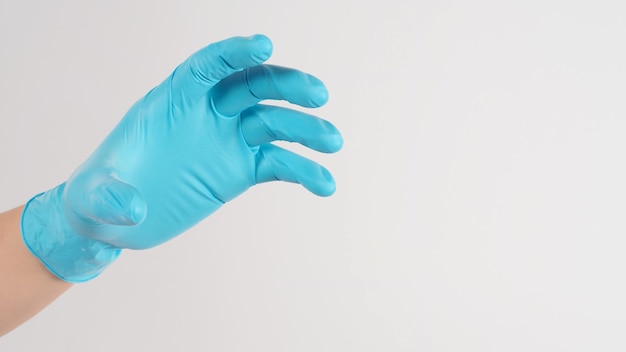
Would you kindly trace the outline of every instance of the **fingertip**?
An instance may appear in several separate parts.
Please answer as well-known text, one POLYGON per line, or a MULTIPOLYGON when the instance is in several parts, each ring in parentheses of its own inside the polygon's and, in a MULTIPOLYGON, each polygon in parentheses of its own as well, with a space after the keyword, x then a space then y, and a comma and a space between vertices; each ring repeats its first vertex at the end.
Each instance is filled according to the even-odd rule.
POLYGON ((340 151, 343 147, 344 141, 342 136, 337 130, 337 133, 333 134, 328 137, 328 143, 327 141, 328 150, 330 153, 334 153, 340 151))
POLYGON ((329 93, 326 87, 322 81, 312 76, 311 75, 310 82, 311 82, 310 103, 311 107, 320 107, 324 105, 328 102, 329 98, 329 93))
POLYGON ((113 225, 132 226, 137 225, 145 220, 147 213, 147 205, 144 199, 140 193, 136 188, 113 176, 107 175, 99 181, 101 182, 93 193, 93 196, 89 198, 89 204, 85 208, 90 218, 100 222, 113 225))
POLYGON ((341 150, 343 146, 343 139, 341 135, 337 133, 329 134, 318 136, 315 144, 312 143, 304 144, 316 150, 325 153, 335 153, 341 150))
POLYGON ((254 43, 255 47, 254 54, 254 58, 260 63, 264 62, 270 58, 273 52, 273 45, 271 40, 266 36, 262 34, 256 34, 247 38, 254 43))
POLYGON ((321 166, 321 173, 320 182, 316 183, 315 186, 308 189, 315 194, 322 197, 326 197, 330 196, 335 193, 336 189, 336 184, 334 179, 331 173, 325 168, 321 166))
POLYGON ((130 219, 134 225, 138 225, 142 223, 146 219, 147 215, 147 205, 145 201, 139 196, 135 196, 131 202, 130 207, 130 219))
POLYGON ((334 153, 339 151, 343 148, 344 141, 340 131, 331 123, 325 120, 320 121, 324 127, 323 131, 320 135, 320 139, 321 145, 317 148, 313 148, 321 152, 328 153, 334 153))
POLYGON ((321 197, 329 197, 333 195, 335 193, 336 189, 336 185, 333 181, 333 183, 329 183, 327 184, 322 188, 320 188, 317 192, 313 192, 317 195, 321 197))

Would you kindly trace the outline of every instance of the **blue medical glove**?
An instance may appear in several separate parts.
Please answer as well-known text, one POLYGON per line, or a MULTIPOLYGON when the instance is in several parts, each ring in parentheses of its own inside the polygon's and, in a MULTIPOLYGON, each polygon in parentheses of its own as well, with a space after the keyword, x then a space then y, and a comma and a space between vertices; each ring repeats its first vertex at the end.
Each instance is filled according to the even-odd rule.
POLYGON ((343 142, 338 130, 325 120, 287 108, 258 104, 264 99, 280 99, 305 107, 319 107, 327 101, 328 93, 322 82, 312 76, 293 69, 261 64, 271 56, 272 44, 266 36, 258 35, 247 38, 238 37, 211 44, 188 58, 164 81, 136 103, 92 155, 61 185, 35 197, 28 202, 22 216, 22 230, 24 241, 33 254, 57 276, 69 282, 83 282, 95 277, 117 258, 122 248, 143 249, 158 245, 182 233, 255 184, 275 180, 299 183, 314 194, 327 197, 335 191, 335 183, 330 173, 317 163, 272 144, 275 139, 296 142, 321 152, 331 153, 339 150, 343 142))

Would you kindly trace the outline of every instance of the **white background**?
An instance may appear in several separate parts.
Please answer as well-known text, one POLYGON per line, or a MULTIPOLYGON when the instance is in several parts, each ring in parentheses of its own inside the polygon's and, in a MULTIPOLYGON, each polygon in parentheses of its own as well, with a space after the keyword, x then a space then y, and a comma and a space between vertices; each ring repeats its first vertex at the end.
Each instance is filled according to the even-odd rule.
POLYGON ((231 36, 263 33, 274 39, 275 51, 270 63, 308 70, 326 82, 332 96, 329 104, 315 112, 335 123, 343 132, 346 147, 337 155, 321 155, 293 147, 327 166, 337 178, 338 192, 331 198, 319 199, 293 184, 266 184, 255 187, 179 238, 151 250, 126 253, 98 279, 75 287, 30 321, 0 340, 0 351, 626 351, 625 252, 626 169, 624 163, 626 120, 626 9, 622 1, 329 1, 42 1, 0 1, 0 206, 4 211, 65 180, 110 131, 132 103, 167 76, 176 65, 205 44, 231 36))

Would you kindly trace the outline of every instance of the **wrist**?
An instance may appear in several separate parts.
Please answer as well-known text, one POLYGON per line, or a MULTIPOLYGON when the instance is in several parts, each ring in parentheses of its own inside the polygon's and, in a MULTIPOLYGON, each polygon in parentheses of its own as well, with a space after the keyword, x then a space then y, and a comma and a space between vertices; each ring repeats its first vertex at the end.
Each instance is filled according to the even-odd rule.
POLYGON ((35 196, 25 205, 21 220, 21 231, 24 242, 31 253, 35 256, 54 274, 61 279, 68 282, 77 283, 88 281, 96 277, 114 261, 119 255, 122 250, 106 243, 82 236, 71 227, 64 211, 62 196, 65 184, 61 184, 53 189, 35 196))

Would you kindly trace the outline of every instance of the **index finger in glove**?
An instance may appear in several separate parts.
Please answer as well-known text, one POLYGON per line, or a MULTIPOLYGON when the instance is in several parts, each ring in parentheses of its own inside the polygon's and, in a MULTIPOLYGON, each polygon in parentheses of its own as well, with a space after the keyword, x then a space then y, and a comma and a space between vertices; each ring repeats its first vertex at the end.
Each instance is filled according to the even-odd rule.
MULTIPOLYGON (((267 60, 271 55, 273 47, 270 39, 262 35, 254 35, 249 37, 234 37, 211 44, 195 53, 177 67, 172 77, 172 87, 173 98, 192 102, 203 96, 217 83, 224 78, 240 70, 257 65, 267 60)), ((174 101, 178 103, 182 101, 174 101)))

